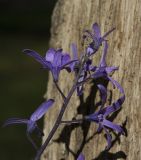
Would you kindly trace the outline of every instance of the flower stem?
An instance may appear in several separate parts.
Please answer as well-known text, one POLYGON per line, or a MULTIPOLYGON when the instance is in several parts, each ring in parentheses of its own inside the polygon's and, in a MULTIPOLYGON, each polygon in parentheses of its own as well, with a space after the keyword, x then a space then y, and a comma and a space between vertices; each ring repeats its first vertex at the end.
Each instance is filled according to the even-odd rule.
POLYGON ((62 124, 67 124, 68 125, 81 123, 85 120, 83 119, 76 119, 78 120, 65 121, 61 121, 62 124))
POLYGON ((66 109, 70 99, 76 88, 76 84, 74 84, 65 100, 61 108, 60 112, 54 125, 46 140, 43 145, 42 145, 40 149, 37 153, 36 158, 35 156, 35 160, 39 160, 41 155, 49 143, 55 133, 59 126, 61 122, 63 115, 65 111, 65 109, 66 109))
POLYGON ((28 132, 26 132, 27 137, 28 139, 31 143, 37 152, 38 148, 37 146, 30 136, 28 132))
POLYGON ((60 93, 61 95, 64 100, 66 99, 66 97, 63 93, 59 86, 58 85, 58 84, 55 80, 54 82, 56 86, 56 87, 60 93))

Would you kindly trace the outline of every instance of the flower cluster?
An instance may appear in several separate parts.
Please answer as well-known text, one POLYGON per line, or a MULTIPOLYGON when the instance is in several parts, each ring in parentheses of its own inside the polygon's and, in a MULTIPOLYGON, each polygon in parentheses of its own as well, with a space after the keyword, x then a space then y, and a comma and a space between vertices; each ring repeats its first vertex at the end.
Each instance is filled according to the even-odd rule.
MULTIPOLYGON (((75 120, 75 123, 79 123, 83 121, 95 122, 98 126, 97 132, 100 133, 102 129, 105 131, 107 139, 107 144, 106 149, 110 149, 112 140, 112 137, 108 129, 115 131, 120 134, 125 134, 121 126, 114 123, 109 120, 109 116, 121 108, 121 106, 125 100, 125 94, 123 89, 119 83, 110 76, 119 68, 115 66, 108 66, 106 62, 106 58, 108 49, 108 43, 106 38, 115 28, 112 29, 106 33, 102 37, 101 35, 100 26, 95 22, 92 27, 92 31, 84 30, 83 39, 85 44, 85 49, 83 53, 81 53, 81 57, 79 57, 78 50, 76 44, 71 44, 71 47, 73 55, 72 60, 68 53, 63 53, 63 49, 56 49, 58 50, 52 48, 47 51, 45 57, 40 56, 37 52, 29 49, 24 49, 23 52, 27 55, 32 57, 41 64, 43 68, 49 70, 52 74, 54 82, 64 101, 55 123, 46 140, 42 146, 39 149, 31 137, 32 132, 35 131, 39 137, 43 136, 44 134, 41 129, 37 126, 37 122, 48 110, 53 104, 55 100, 50 99, 42 103, 36 111, 31 115, 29 119, 11 118, 5 121, 4 126, 15 124, 27 124, 27 129, 26 133, 28 138, 34 147, 37 151, 37 156, 36 154, 35 160, 39 160, 41 155, 49 143, 59 126, 63 123, 74 123, 74 121, 62 121, 62 118, 65 111, 72 96, 75 91, 77 92, 77 96, 81 96, 85 91, 84 84, 89 82, 89 81, 93 80, 98 82, 96 84, 100 94, 101 103, 97 110, 93 113, 84 116, 82 120, 75 120), (75 78, 74 83, 67 96, 65 96, 58 85, 60 71, 64 69, 75 74, 75 78), (105 80, 113 85, 113 87, 118 89, 121 94, 119 98, 110 105, 106 105, 107 99, 107 95, 108 89, 100 82, 105 80), (94 56, 97 52, 101 46, 103 46, 103 49, 100 61, 98 65, 93 65, 93 60, 94 56), (102 81, 97 81, 100 78, 102 81)), ((85 159, 83 154, 79 154, 78 160, 83 160, 85 159)))

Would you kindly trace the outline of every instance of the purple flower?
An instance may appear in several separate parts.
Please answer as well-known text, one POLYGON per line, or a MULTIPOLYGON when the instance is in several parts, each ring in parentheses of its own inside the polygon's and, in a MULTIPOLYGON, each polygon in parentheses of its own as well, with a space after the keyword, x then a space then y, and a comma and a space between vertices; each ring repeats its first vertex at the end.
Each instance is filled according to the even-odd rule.
POLYGON ((89 56, 90 56, 96 52, 102 44, 103 41, 105 41, 105 39, 115 28, 112 29, 107 32, 102 36, 101 37, 101 33, 99 25, 96 23, 95 22, 92 26, 92 31, 87 30, 83 31, 88 34, 83 36, 84 40, 87 40, 89 37, 91 40, 91 41, 88 45, 87 49, 86 50, 88 51, 86 51, 89 56))
MULTIPOLYGON (((81 66, 83 62, 81 62, 82 56, 79 60, 78 55, 78 53, 76 45, 73 43, 72 43, 71 47, 73 55, 73 60, 78 60, 70 64, 70 66, 71 70, 75 72, 75 76, 77 77, 79 70, 79 69, 81 66)), ((95 67, 91 66, 92 62, 92 60, 87 57, 87 60, 84 61, 86 61, 83 65, 83 67, 82 71, 78 80, 78 83, 80 83, 84 81, 84 80, 87 76, 87 72, 92 71, 90 70, 94 70, 92 69, 95 67)), ((83 91, 83 84, 78 87, 77 88, 77 94, 78 96, 82 95, 83 91)))
POLYGON ((124 132, 120 125, 115 124, 112 122, 106 119, 109 115, 118 110, 119 110, 125 99, 125 95, 124 95, 121 97, 115 102, 110 106, 108 106, 104 108, 102 108, 98 111, 85 117, 86 119, 87 120, 95 122, 99 124, 99 126, 97 130, 99 132, 103 129, 105 130, 107 137, 107 141, 108 145, 107 145, 106 149, 109 149, 111 146, 111 142, 112 138, 110 132, 109 134, 108 128, 112 129, 117 132, 123 134, 124 134, 124 132))
POLYGON ((81 153, 77 159, 78 160, 85 160, 85 158, 83 154, 81 153))
POLYGON ((42 103, 35 111, 30 117, 29 119, 14 118, 10 118, 6 120, 3 126, 5 127, 6 126, 16 124, 26 124, 27 126, 27 136, 30 141, 35 148, 36 150, 37 148, 37 147, 33 140, 31 139, 29 134, 30 134, 34 131, 39 135, 37 136, 41 136, 40 137, 44 135, 40 128, 37 125, 36 121, 37 121, 42 118, 42 117, 52 105, 53 105, 54 101, 53 99, 49 99, 49 100, 42 103))
POLYGON ((113 79, 109 76, 109 74, 119 69, 117 68, 119 67, 112 66, 108 67, 110 66, 107 66, 106 61, 107 50, 108 48, 107 41, 104 41, 104 48, 101 59, 100 60, 99 66, 96 68, 94 74, 92 74, 92 78, 96 79, 99 78, 103 77, 104 78, 108 80, 112 83, 114 87, 117 87, 120 91, 120 92, 124 94, 124 90, 123 89, 118 82, 113 79))
POLYGON ((53 76, 54 80, 54 81, 58 81, 60 71, 63 69, 65 69, 70 72, 71 70, 69 66, 68 65, 76 60, 72 61, 71 60, 69 54, 63 54, 62 49, 60 49, 56 50, 51 48, 51 49, 48 50, 45 57, 40 56, 37 52, 32 50, 26 49, 23 50, 24 53, 32 57, 37 61, 42 64, 43 68, 48 69, 50 70, 53 76))

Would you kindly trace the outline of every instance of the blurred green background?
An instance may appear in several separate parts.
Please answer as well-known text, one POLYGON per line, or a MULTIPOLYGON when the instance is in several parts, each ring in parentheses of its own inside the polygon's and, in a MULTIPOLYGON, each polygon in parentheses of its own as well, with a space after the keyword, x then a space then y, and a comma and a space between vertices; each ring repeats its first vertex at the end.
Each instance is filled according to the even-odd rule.
MULTIPOLYGON (((37 51, 43 56, 48 48, 48 42, 50 35, 50 30, 51 16, 56 0, 15 0, 0 0, 0 111, 0 125, 2 126, 3 122, 8 118, 15 117, 28 118, 31 114, 40 104, 44 100, 43 96, 46 91, 47 79, 47 71, 41 69, 41 65, 36 62, 30 57, 24 55, 21 51, 26 48, 33 49, 37 51)), ((28 140, 27 140, 25 132, 26 130, 26 126, 21 126, 12 126, 4 128, 0 127, 0 160, 31 160, 34 158, 35 152, 28 140)), ((40 122, 41 127, 43 122, 40 122)))

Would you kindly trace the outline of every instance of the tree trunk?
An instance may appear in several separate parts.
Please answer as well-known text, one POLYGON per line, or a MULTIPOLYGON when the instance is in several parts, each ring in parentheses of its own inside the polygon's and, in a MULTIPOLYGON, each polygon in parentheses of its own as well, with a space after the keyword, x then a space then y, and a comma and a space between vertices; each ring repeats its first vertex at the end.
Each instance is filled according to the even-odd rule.
MULTIPOLYGON (((140 117, 141 111, 141 100, 139 91, 141 90, 141 67, 140 63, 141 57, 141 8, 140 10, 141 0, 74 0, 58 0, 53 14, 52 21, 51 35, 50 46, 56 48, 62 48, 66 52, 70 52, 70 43, 75 42, 79 48, 80 53, 82 49, 81 45, 83 29, 91 29, 92 23, 97 22, 101 27, 102 34, 114 27, 117 29, 107 37, 109 45, 107 59, 107 64, 110 65, 119 66, 119 71, 115 72, 113 76, 123 87, 125 91, 126 97, 125 103, 123 104, 122 109, 114 119, 114 122, 124 125, 127 130, 127 137, 123 136, 112 135, 113 137, 113 145, 109 152, 104 151, 106 144, 107 143, 103 132, 98 135, 94 135, 97 128, 95 124, 90 124, 66 126, 62 125, 57 131, 49 145, 46 149, 42 156, 42 160, 48 159, 49 160, 74 160, 80 152, 83 152, 87 160, 113 160, 117 159, 140 160, 141 158, 141 121, 140 117)), ((86 84, 85 89, 85 93, 83 99, 83 106, 82 101, 74 94, 64 115, 63 119, 67 120, 71 120, 73 117, 80 118, 88 113, 88 109, 91 106, 86 106, 89 102, 93 100, 91 96, 88 97, 90 90, 89 84, 86 84)), ((60 95, 53 84, 51 75, 50 74, 47 89, 46 98, 55 98, 55 106, 51 109, 50 109, 45 118, 45 123, 44 128, 45 136, 43 142, 52 128, 62 103, 62 99, 60 95)), ((62 71, 60 77, 59 84, 64 93, 67 94, 73 83, 73 75, 70 76, 66 71, 62 71)), ((99 50, 95 57, 95 62, 98 62, 101 54, 101 50, 99 50)), ((119 93, 116 89, 113 94, 113 99, 119 98, 119 93)))

